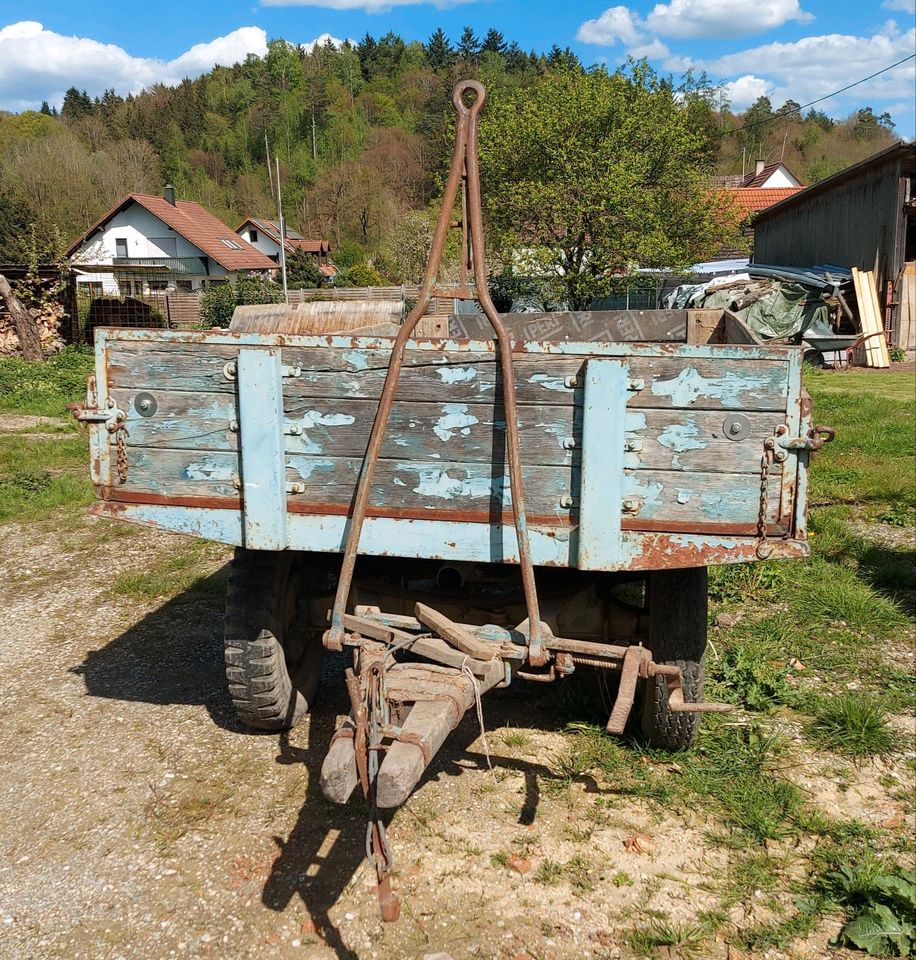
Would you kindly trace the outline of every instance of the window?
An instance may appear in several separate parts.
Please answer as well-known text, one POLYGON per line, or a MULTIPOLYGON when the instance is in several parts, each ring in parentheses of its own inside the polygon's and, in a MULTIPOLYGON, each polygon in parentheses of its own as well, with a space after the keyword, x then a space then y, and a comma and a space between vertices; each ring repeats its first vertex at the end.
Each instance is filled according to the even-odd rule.
POLYGON ((249 232, 249 242, 253 244, 258 243, 258 234, 257 230, 252 228, 249 232))
POLYGON ((227 238, 220 238, 220 242, 230 249, 237 250, 242 250, 241 245, 235 240, 227 238))
POLYGON ((128 243, 126 238, 115 238, 116 257, 123 258, 128 258, 128 243))
POLYGON ((148 289, 152 292, 161 292, 166 290, 168 286, 168 281, 164 280, 154 280, 152 279, 148 281, 148 289))
POLYGON ((177 289, 182 292, 190 292, 193 290, 193 286, 192 281, 188 280, 183 280, 179 279, 177 282, 177 289))

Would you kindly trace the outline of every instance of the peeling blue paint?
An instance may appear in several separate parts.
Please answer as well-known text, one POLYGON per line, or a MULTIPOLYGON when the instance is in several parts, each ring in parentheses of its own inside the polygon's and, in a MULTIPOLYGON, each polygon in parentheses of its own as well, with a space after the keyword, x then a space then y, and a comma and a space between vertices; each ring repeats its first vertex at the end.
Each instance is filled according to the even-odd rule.
POLYGON ((468 414, 468 405, 463 403, 449 403, 442 406, 442 413, 433 429, 434 433, 444 442, 449 441, 457 430, 463 435, 468 436, 472 425, 479 423, 478 417, 468 414))
POLYGON ((444 384, 450 384, 462 382, 468 382, 475 379, 477 375, 477 369, 473 367, 446 366, 436 370, 436 372, 444 384))
POLYGON ((693 421, 681 424, 671 423, 658 435, 657 439, 660 444, 679 453, 694 449, 702 449, 706 446, 706 442, 698 439, 698 429, 693 421))

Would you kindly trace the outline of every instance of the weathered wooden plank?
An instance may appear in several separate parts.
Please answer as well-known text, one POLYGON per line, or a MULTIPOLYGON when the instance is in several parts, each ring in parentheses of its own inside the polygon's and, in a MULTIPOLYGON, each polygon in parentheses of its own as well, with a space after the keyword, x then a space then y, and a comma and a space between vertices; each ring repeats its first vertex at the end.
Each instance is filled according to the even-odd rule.
MULTIPOLYGON (((396 514, 404 510, 425 510, 450 513, 468 511, 483 516, 511 508, 508 473, 494 477, 489 464, 404 460, 379 460, 369 504, 396 514)), ((130 492, 148 491, 163 496, 237 497, 233 481, 239 474, 238 454, 221 451, 165 450, 137 448, 130 450, 128 480, 119 489, 130 492)), ((362 459, 287 455, 287 481, 302 486, 287 498, 290 505, 310 504, 343 508, 351 504, 362 459)), ((525 466, 523 473, 529 514, 568 521, 569 509, 560 507, 561 498, 570 495, 576 472, 562 467, 525 466)))
MULTIPOLYGON (((646 408, 627 411, 625 429, 630 448, 625 457, 625 466, 632 469, 666 469, 728 473, 759 472, 763 441, 786 419, 781 413, 744 413, 749 423, 748 435, 740 441, 729 440, 724 431, 726 413, 714 411, 657 410, 646 408)), ((494 458, 505 457, 502 413, 489 404, 395 401, 382 449, 382 458, 448 459, 454 462, 492 462, 494 458)), ((139 391, 117 388, 111 393, 119 408, 127 412, 128 447, 236 451, 239 434, 228 427, 238 416, 234 395, 180 391, 156 392, 158 407, 154 417, 141 417, 133 402, 139 391)), ((286 448, 289 453, 358 457, 364 454, 376 407, 375 401, 319 398, 287 402, 286 426, 301 431, 286 437, 286 448)), ((520 409, 519 426, 523 462, 533 465, 571 465, 578 461, 581 439, 581 409, 577 406, 527 406, 520 409), (570 438, 577 445, 570 450, 565 445, 570 438)))
MULTIPOLYGON (((573 340, 579 342, 601 341, 622 342, 685 342, 687 334, 687 311, 682 309, 661 309, 657 310, 606 310, 500 314, 501 319, 511 338, 521 340, 573 340)), ((448 319, 448 336, 478 339, 493 338, 492 328, 484 314, 452 314, 448 319)))
MULTIPOLYGON (((375 511, 398 517, 421 510, 435 516, 481 522, 490 517, 507 517, 511 502, 508 475, 494 477, 488 464, 458 464, 449 462, 380 460, 369 501, 375 511)), ((669 521, 675 525, 695 523, 754 524, 759 502, 759 480, 756 474, 687 473, 675 471, 626 470, 623 487, 623 504, 631 500, 632 508, 624 512, 624 519, 636 524, 645 520, 655 525, 669 521)), ((239 469, 237 454, 219 451, 150 450, 138 448, 130 450, 128 480, 119 489, 128 493, 150 492, 156 496, 235 497, 239 494, 233 483, 239 469)), ((287 455, 287 482, 301 484, 301 489, 287 498, 291 509, 313 508, 317 512, 343 512, 352 502, 360 459, 287 455)), ((523 468, 528 513, 539 522, 572 523, 577 517, 579 473, 575 468, 527 466, 523 468), (574 498, 571 509, 560 506, 566 496, 574 498)), ((771 485, 771 519, 778 517, 780 485, 777 477, 771 485)), ((621 509, 622 504, 607 503, 608 511, 621 509)))
MULTIPOLYGON (((686 474, 674 471, 626 471, 623 476, 623 502, 633 507, 622 514, 636 530, 643 521, 658 529, 658 524, 672 524, 671 530, 688 530, 691 524, 720 523, 726 525, 742 526, 755 524, 758 516, 760 497, 759 479, 752 474, 731 475, 694 473, 686 474)), ((770 484, 768 520, 775 523, 780 513, 780 484, 778 478, 770 484)))
MULTIPOLYGON (((633 382, 642 384, 629 401, 631 407, 751 410, 784 410, 787 398, 787 363, 755 360, 715 359, 686 359, 676 356, 649 357, 635 356, 628 359, 633 382)), ((142 344, 114 342, 110 349, 109 376, 114 387, 232 393, 235 389, 235 381, 227 378, 223 369, 238 353, 232 346, 184 344, 142 344)), ((282 351, 285 365, 302 368, 299 376, 285 378, 286 399, 315 397, 361 399, 379 398, 389 360, 388 351, 327 348, 287 348, 282 351)), ((492 354, 407 352, 397 394, 400 400, 500 403, 500 381, 497 364, 492 354)), ((581 388, 583 357, 520 354, 515 356, 518 402, 557 405, 573 404, 581 388)))

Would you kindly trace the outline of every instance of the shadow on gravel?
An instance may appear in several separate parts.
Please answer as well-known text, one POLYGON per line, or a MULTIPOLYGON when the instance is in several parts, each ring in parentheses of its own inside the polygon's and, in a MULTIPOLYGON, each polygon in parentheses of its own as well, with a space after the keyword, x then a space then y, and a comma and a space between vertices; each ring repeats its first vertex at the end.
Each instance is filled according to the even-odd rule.
POLYGON ((235 732, 247 732, 236 719, 226 692, 223 653, 223 607, 228 569, 227 565, 152 611, 104 647, 89 653, 83 663, 71 671, 83 677, 88 695, 103 698, 165 705, 172 704, 204 705, 217 726, 235 732))
MULTIPOLYGON (((280 852, 262 891, 262 903, 271 909, 282 913, 296 895, 302 900, 320 938, 342 960, 358 960, 358 955, 345 945, 329 914, 365 861, 366 812, 358 786, 345 807, 325 801, 319 787, 320 769, 339 714, 347 711, 348 704, 342 681, 344 659, 327 657, 331 662, 309 720, 308 747, 292 747, 286 734, 279 737, 278 764, 304 764, 308 773, 307 795, 287 839, 274 837, 280 852)), ((548 708, 542 685, 520 685, 501 695, 488 697, 483 703, 487 728, 492 731, 510 724, 517 727, 522 717, 526 728, 557 729, 557 712, 548 708)), ((445 777, 458 777, 472 769, 487 769, 484 752, 467 753, 480 733, 476 717, 470 710, 431 763, 415 792, 421 791, 427 782, 445 777)), ((489 737, 493 769, 517 770, 525 776, 525 794, 517 822, 525 826, 534 822, 540 798, 540 781, 556 779, 557 774, 543 764, 497 755, 493 736, 489 737)), ((374 876, 367 865, 360 886, 361 896, 375 903, 374 876)), ((398 873, 403 867, 394 844, 394 890, 399 888, 398 873)), ((588 792, 599 792, 598 784, 587 775, 575 778, 585 782, 588 792)), ((410 922, 409 910, 402 909, 402 922, 410 922)))
MULTIPOLYGON (((242 735, 269 736, 250 732, 237 721, 226 692, 222 640, 223 605, 227 568, 223 568, 157 608, 101 649, 91 652, 73 672, 83 677, 89 696, 161 704, 203 705, 219 727, 242 735)), ((262 890, 261 902, 272 911, 283 912, 297 895, 309 913, 317 934, 340 960, 358 960, 328 916, 365 861, 365 811, 358 787, 346 807, 326 802, 319 787, 320 768, 339 715, 349 710, 343 679, 345 655, 326 655, 320 692, 308 721, 307 747, 290 745, 288 734, 279 735, 277 764, 304 764, 308 774, 308 791, 287 839, 274 836, 279 852, 262 890)), ((541 685, 520 683, 505 691, 496 691, 484 699, 485 726, 491 731, 508 726, 552 730, 561 729, 567 712, 555 693, 541 685)), ((426 782, 487 767, 483 752, 467 753, 480 732, 474 711, 469 712, 431 763, 416 790, 421 792, 426 782)), ((498 739, 490 738, 492 766, 523 772, 526 792, 517 821, 524 825, 534 823, 540 799, 540 783, 557 777, 548 766, 498 755, 498 739)), ((363 896, 375 900, 371 871, 367 870, 363 896)), ((395 848, 395 886, 399 865, 395 848)), ((593 781, 585 789, 598 790, 593 781)))

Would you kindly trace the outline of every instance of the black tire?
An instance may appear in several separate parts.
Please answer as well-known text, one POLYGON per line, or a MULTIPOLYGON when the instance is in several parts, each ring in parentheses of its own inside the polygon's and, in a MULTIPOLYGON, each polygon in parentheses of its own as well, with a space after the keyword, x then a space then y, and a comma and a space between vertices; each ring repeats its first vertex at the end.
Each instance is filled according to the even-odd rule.
MULTIPOLYGON (((687 702, 696 702, 702 699, 705 665, 708 600, 707 569, 701 567, 650 572, 647 584, 647 598, 649 610, 649 645, 655 662, 678 666, 682 672, 684 697, 687 702)), ((642 732, 652 746, 673 752, 687 749, 695 742, 701 715, 697 713, 672 712, 668 706, 668 691, 663 677, 655 677, 646 681, 642 725, 642 732)))
POLYGON ((276 731, 289 729, 300 721, 310 709, 320 678, 323 654, 321 631, 308 621, 309 600, 316 590, 327 587, 327 576, 311 562, 308 554, 237 549, 232 562, 227 590, 224 633, 226 672, 229 693, 240 722, 251 728, 276 731))

